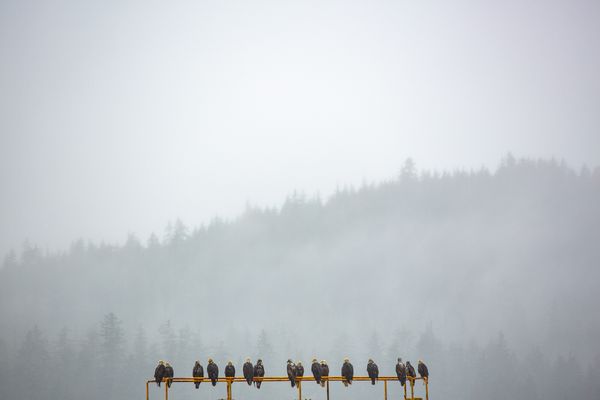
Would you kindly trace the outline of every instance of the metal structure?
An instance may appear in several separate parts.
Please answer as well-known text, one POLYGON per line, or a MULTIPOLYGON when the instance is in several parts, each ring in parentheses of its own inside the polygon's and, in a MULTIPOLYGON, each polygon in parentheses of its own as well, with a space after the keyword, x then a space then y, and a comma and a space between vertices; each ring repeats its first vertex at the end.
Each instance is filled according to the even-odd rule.
MULTIPOLYGON (((428 380, 420 377, 415 378, 407 377, 407 382, 404 386, 404 400, 423 400, 422 398, 414 397, 414 386, 417 380, 423 380, 425 388, 425 400, 429 400, 428 395, 428 380), (410 395, 408 397, 407 388, 410 384, 410 395)), ((246 382, 245 377, 237 377, 231 378, 221 377, 216 382, 223 382, 227 384, 227 400, 232 400, 232 387, 235 382, 246 382)), ((177 378, 168 378, 173 383, 211 382, 208 377, 200 378, 187 378, 183 377, 177 378)), ((399 384, 397 376, 385 376, 377 378, 384 383, 384 400, 388 400, 388 382, 396 382, 399 384)), ((255 377, 254 382, 285 382, 289 383, 289 379, 286 375, 281 377, 255 377)), ((309 381, 315 381, 314 376, 305 376, 296 378, 297 383, 298 399, 302 400, 302 382, 309 381)), ((330 376, 323 380, 326 382, 326 398, 329 400, 329 382, 341 382, 345 380, 342 376, 330 376)), ((165 400, 169 400, 169 387, 167 384, 167 378, 163 378, 165 400)), ((369 382, 372 380, 367 376, 355 376, 352 381, 365 381, 369 382)), ((149 400, 149 383, 156 383, 155 379, 146 381, 146 400, 149 400)))

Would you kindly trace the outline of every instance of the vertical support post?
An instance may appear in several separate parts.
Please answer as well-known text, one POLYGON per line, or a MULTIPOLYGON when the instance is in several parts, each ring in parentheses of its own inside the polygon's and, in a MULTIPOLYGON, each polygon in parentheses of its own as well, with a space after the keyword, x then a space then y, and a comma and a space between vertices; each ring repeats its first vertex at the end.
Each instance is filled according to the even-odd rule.
POLYGON ((168 400, 168 388, 169 390, 168 383, 168 379, 165 381, 164 379, 163 381, 165 389, 165 400, 168 400))
POLYGON ((384 383, 384 400, 387 400, 387 380, 385 380, 384 383))
POLYGON ((329 381, 327 378, 326 384, 327 400, 329 400, 329 381))
POLYGON ((298 399, 301 400, 302 400, 302 395, 301 380, 299 380, 295 383, 297 383, 298 391, 298 397, 299 395, 298 399))
POLYGON ((231 383, 232 383, 230 379, 228 379, 227 382, 227 400, 231 400, 232 399, 231 392, 231 383))
POLYGON ((428 378, 424 378, 425 380, 425 384, 426 396, 426 400, 428 400, 428 378))
POLYGON ((407 387, 406 383, 403 385, 404 389, 404 400, 407 400, 407 387))
POLYGON ((411 400, 414 400, 414 379, 411 378, 410 382, 411 388, 411 400))
POLYGON ((146 400, 149 400, 149 383, 151 382, 147 381, 146 384, 146 400))

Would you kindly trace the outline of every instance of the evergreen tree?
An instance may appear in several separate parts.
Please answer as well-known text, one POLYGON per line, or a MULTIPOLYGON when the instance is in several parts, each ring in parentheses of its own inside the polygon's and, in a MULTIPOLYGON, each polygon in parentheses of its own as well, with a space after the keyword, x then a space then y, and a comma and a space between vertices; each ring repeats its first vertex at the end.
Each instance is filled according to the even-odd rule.
POLYGON ((73 398, 73 385, 69 384, 65 384, 65 377, 73 376, 76 372, 76 362, 75 351, 72 346, 68 333, 68 330, 65 326, 60 332, 56 343, 54 355, 53 367, 50 372, 52 376, 52 388, 51 393, 54 393, 54 398, 61 399, 66 399, 73 398))
POLYGON ((174 328, 173 328, 169 319, 165 323, 160 326, 159 331, 160 336, 161 340, 161 353, 160 358, 167 360, 171 359, 176 356, 177 348, 177 342, 174 328))
POLYGON ((14 384, 15 394, 22 398, 34 400, 46 398, 46 392, 49 384, 50 372, 50 357, 47 340, 44 336, 39 328, 36 326, 27 332, 19 350, 12 383, 14 384))
POLYGON ((265 330, 262 328, 257 339, 256 350, 255 358, 262 358, 265 362, 269 361, 273 361, 274 351, 273 347, 267 334, 265 330))
POLYGON ((101 359, 101 345, 100 336, 96 327, 88 331, 83 341, 77 357, 77 371, 75 375, 75 385, 76 393, 75 398, 85 398, 94 400, 98 400, 104 398, 103 394, 104 378, 101 374, 102 370, 101 359))
POLYGON ((100 335, 101 363, 102 367, 100 375, 104 384, 104 393, 109 397, 115 397, 123 384, 124 338, 124 332, 122 327, 122 323, 113 312, 104 316, 100 324, 100 335))
POLYGON ((14 249, 10 249, 10 250, 4 257, 2 269, 9 269, 14 268, 18 265, 17 255, 14 249))

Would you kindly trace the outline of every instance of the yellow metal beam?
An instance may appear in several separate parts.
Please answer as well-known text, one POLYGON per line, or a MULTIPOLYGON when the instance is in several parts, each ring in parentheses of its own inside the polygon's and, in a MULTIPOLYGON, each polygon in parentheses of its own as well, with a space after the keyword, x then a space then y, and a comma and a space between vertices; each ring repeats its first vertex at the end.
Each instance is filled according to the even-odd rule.
MULTIPOLYGON (((404 387, 404 400, 417 400, 414 396, 414 385, 417 380, 423 380, 425 385, 425 399, 429 400, 428 379, 424 379, 420 377, 415 378, 407 377, 407 383, 404 387), (407 384, 410 384, 411 393, 410 398, 407 395, 407 384)), ((227 398, 231 400, 232 396, 232 384, 235 382, 246 382, 245 377, 236 377, 230 378, 222 377, 217 379, 217 382, 222 382, 227 383, 227 398)), ((173 383, 183 383, 206 382, 211 382, 210 378, 206 377, 202 378, 186 377, 175 377, 168 379, 173 383)), ((253 381, 270 382, 289 382, 288 376, 272 376, 270 377, 255 377, 253 381)), ((384 400, 387 400, 388 389, 387 382, 399 381, 397 376, 382 376, 377 379, 384 382, 384 400)), ((301 383, 305 381, 316 381, 313 376, 296 377, 297 383, 299 400, 302 400, 302 390, 301 383)), ((327 400, 329 400, 329 381, 340 382, 346 379, 341 376, 328 376, 326 381, 327 387, 327 400)), ((146 380, 146 400, 149 400, 149 384, 157 382, 154 380, 146 380)), ((369 376, 355 376, 352 381, 370 381, 369 376)), ((165 400, 168 400, 169 393, 169 389, 166 378, 162 381, 165 387, 165 400)))
POLYGON ((384 381, 384 400, 387 400, 387 382, 389 381, 384 381))
MULTIPOLYGON (((197 382, 210 382, 210 378, 206 377, 201 378, 187 377, 175 377, 173 378, 168 378, 173 382, 180 382, 178 383, 186 382, 190 383, 197 382)), ((253 381, 270 382, 289 382, 289 378, 286 376, 274 376, 270 377, 264 376, 266 377, 255 377, 253 381)), ((246 382, 245 378, 241 376, 237 377, 231 378, 222 377, 217 379, 217 382, 246 382)), ((378 378, 378 381, 398 381, 397 376, 384 376, 378 378)), ((367 376, 355 376, 352 381, 369 381, 372 379, 367 376)), ((315 381, 314 376, 296 377, 297 381, 315 381)), ((330 376, 326 378, 329 381, 343 381, 345 378, 341 376, 330 376)), ((424 380, 420 377, 413 378, 408 378, 408 380, 424 380)), ((152 383, 157 382, 154 380, 148 380, 147 383, 152 383)))

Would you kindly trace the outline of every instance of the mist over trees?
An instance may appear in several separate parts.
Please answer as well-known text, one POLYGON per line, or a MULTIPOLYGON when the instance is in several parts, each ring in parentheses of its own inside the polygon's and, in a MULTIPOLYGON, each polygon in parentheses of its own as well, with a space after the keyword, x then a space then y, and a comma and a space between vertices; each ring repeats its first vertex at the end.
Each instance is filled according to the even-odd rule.
MULTIPOLYGON (((177 376, 190 376, 194 360, 213 357, 222 369, 230 358, 240 371, 244 357, 263 358, 267 375, 284 375, 288 357, 308 365, 311 358, 328 359, 332 374, 338 374, 342 358, 349 356, 358 374, 364 375, 368 357, 375 358, 383 375, 392 375, 397 356, 413 361, 423 358, 431 370, 431 398, 499 399, 513 396, 536 399, 600 398, 600 370, 598 293, 600 249, 600 169, 574 170, 558 160, 515 159, 509 154, 495 171, 419 171, 409 159, 395 178, 387 182, 340 189, 327 201, 295 193, 279 208, 250 207, 235 220, 214 219, 209 225, 190 228, 178 220, 168 225, 164 233, 142 241, 133 234, 121 245, 75 241, 68 251, 52 252, 26 242, 21 251, 7 253, 0 274, 0 399, 141 398, 158 359, 170 360, 177 376)), ((296 393, 283 384, 265 384, 259 391, 235 384, 234 398, 294 397, 296 393)), ((173 398, 223 398, 225 388, 174 384, 173 398)), ((355 385, 347 390, 332 384, 332 398, 357 398, 381 392, 383 386, 355 385)), ((306 398, 323 398, 320 388, 306 385, 306 398)), ((400 393, 393 384, 391 396, 400 393)), ((162 395, 153 387, 152 396, 162 395)))

